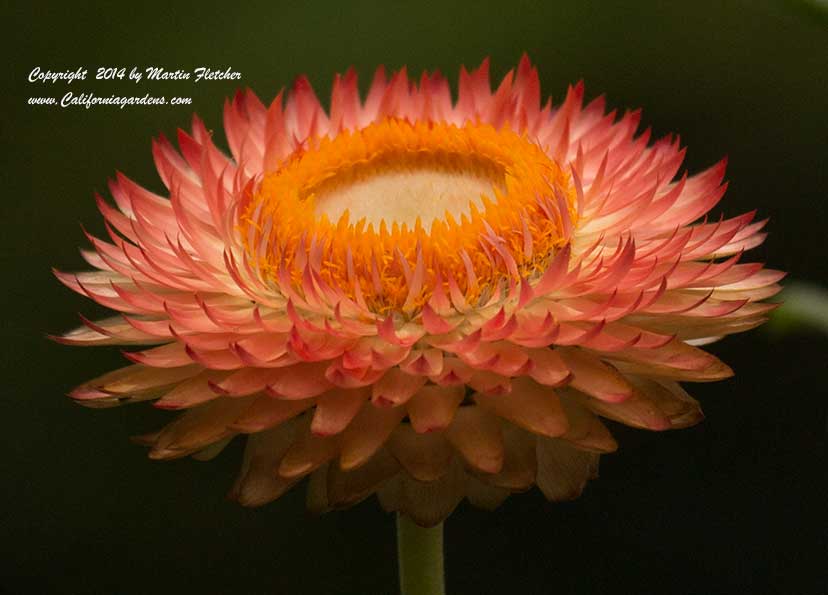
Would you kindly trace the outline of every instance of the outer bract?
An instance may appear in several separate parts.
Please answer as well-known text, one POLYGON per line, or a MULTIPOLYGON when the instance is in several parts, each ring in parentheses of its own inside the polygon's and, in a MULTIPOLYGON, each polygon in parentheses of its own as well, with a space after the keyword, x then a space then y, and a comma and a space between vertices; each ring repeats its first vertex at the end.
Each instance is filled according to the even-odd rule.
POLYGON ((617 448, 601 417, 651 431, 687 427, 703 418, 697 402, 678 384, 728 378, 732 370, 698 346, 759 325, 773 305, 758 302, 776 293, 782 273, 739 262, 743 251, 762 243, 764 222, 753 222, 753 214, 709 221, 705 216, 724 194, 724 162, 692 177, 678 174, 684 154, 676 138, 651 141, 648 130, 638 135, 639 113, 606 113, 603 97, 584 105, 582 85, 570 89, 561 105, 541 104, 537 73, 526 58, 492 92, 486 62, 471 74, 461 68, 457 102, 442 76, 425 74, 414 85, 403 70, 389 78, 379 68, 365 100, 360 99, 353 71, 335 78, 327 113, 304 78, 266 107, 250 90, 225 104, 224 121, 231 158, 215 146, 212 133, 195 117, 191 132, 178 131, 179 153, 164 136, 153 142, 153 156, 170 197, 156 196, 120 174, 110 185, 116 208, 98 197, 110 238, 89 238, 95 250, 83 252, 95 272, 57 275, 67 286, 118 313, 57 338, 68 344, 150 346, 125 354, 134 364, 83 384, 71 396, 93 408, 154 399, 156 407, 184 412, 158 433, 140 437, 153 458, 212 458, 239 433, 247 436, 244 463, 230 495, 248 507, 270 502, 309 474, 309 507, 319 510, 348 506, 376 492, 385 508, 404 512, 423 525, 440 522, 465 497, 479 507, 494 508, 510 494, 537 485, 550 500, 574 498, 597 472, 599 455, 617 448))

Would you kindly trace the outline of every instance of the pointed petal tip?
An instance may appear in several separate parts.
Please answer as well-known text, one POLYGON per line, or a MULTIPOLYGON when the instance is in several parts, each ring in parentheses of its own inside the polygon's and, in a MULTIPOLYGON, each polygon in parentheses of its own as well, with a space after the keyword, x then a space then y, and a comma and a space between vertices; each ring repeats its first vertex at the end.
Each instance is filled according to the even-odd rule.
POLYGON ((144 362, 141 356, 136 352, 129 352, 125 350, 120 350, 120 353, 127 359, 132 362, 136 364, 143 364, 144 362))
POLYGON ((47 334, 42 335, 44 338, 49 341, 64 345, 70 345, 73 343, 61 335, 47 334))
POLYGON ((178 403, 158 400, 152 403, 153 407, 161 410, 170 411, 178 410, 182 408, 182 404, 178 403))
POLYGON ((208 380, 207 383, 208 387, 216 393, 217 395, 226 396, 230 394, 230 392, 222 387, 219 384, 212 380, 208 380))
POLYGON ((372 403, 376 406, 382 408, 389 408, 394 406, 397 404, 392 400, 387 398, 384 396, 380 395, 372 398, 372 403))

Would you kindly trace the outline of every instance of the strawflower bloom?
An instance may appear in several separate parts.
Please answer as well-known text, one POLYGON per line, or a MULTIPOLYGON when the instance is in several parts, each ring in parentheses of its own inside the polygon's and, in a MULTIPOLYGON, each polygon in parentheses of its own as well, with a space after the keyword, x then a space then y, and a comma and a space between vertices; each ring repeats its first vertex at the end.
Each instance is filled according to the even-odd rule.
POLYGON ((724 194, 724 161, 694 176, 678 173, 685 153, 676 137, 650 142, 649 130, 638 134, 639 112, 606 112, 603 96, 584 105, 582 84, 570 88, 562 105, 542 104, 537 73, 526 57, 492 92, 487 61, 471 73, 461 68, 456 103, 443 76, 425 73, 413 83, 404 69, 387 78, 381 67, 363 100, 353 71, 335 78, 327 112, 303 77, 266 107, 251 91, 240 92, 224 106, 224 127, 232 158, 214 144, 214 136, 196 116, 191 132, 178 131, 179 153, 163 135, 153 143, 153 157, 170 197, 155 195, 119 173, 109 186, 116 207, 97 197, 110 239, 88 236, 95 250, 82 252, 95 272, 56 275, 65 285, 118 313, 57 338, 68 344, 144 346, 125 354, 134 364, 82 384, 71 395, 84 405, 98 408, 153 399, 156 407, 183 412, 161 431, 139 437, 153 459, 212 458, 237 435, 246 436, 246 454, 230 497, 249 507, 271 502, 308 475, 308 505, 315 510, 346 507, 377 493, 383 506, 429 526, 443 520, 463 498, 482 508, 496 508, 508 495, 537 485, 549 500, 573 499, 597 473, 599 456, 618 447, 601 418, 655 431, 691 426, 703 418, 698 404, 678 383, 726 379, 732 370, 698 346, 760 325, 773 305, 758 302, 778 292, 781 273, 741 262, 742 253, 764 241, 763 223, 751 213, 730 219, 705 217, 724 194))

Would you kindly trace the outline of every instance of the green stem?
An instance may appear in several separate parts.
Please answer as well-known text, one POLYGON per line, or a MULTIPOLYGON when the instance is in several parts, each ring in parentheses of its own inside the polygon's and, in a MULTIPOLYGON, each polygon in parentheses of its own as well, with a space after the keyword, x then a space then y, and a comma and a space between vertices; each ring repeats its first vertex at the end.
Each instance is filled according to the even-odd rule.
POLYGON ((407 517, 397 514, 397 537, 400 585, 401 595, 445 595, 443 551, 443 523, 431 528, 424 528, 417 525, 407 517))

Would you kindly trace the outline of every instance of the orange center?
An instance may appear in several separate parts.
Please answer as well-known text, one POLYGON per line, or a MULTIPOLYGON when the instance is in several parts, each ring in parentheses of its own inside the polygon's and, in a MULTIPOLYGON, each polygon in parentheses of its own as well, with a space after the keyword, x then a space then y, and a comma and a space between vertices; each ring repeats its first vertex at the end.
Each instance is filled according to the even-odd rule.
POLYGON ((274 282, 286 273, 299 292, 305 267, 313 267, 322 280, 353 298, 364 299, 369 308, 380 313, 396 311, 412 314, 430 298, 437 284, 455 283, 469 304, 486 298, 500 284, 530 277, 542 269, 555 250, 566 243, 576 215, 576 193, 568 175, 535 144, 506 128, 497 131, 489 125, 467 123, 460 127, 450 124, 385 119, 363 129, 314 140, 311 147, 295 154, 274 172, 267 174, 256 192, 243 203, 239 231, 249 256, 266 278, 274 282))

